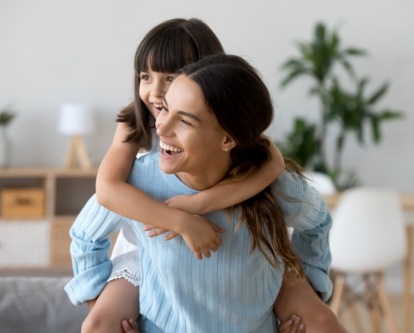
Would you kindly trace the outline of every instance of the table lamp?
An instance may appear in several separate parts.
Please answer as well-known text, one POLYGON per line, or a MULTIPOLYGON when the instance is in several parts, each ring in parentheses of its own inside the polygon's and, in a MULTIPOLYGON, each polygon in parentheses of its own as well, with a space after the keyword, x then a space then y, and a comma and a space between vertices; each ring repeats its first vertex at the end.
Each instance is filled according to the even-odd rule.
POLYGON ((59 116, 58 127, 59 133, 70 136, 70 141, 68 150, 66 155, 64 167, 68 168, 72 168, 76 167, 76 161, 78 160, 80 167, 84 169, 92 168, 84 140, 84 136, 93 133, 95 130, 95 121, 93 111, 90 106, 82 104, 71 104, 67 103, 62 105, 59 116))

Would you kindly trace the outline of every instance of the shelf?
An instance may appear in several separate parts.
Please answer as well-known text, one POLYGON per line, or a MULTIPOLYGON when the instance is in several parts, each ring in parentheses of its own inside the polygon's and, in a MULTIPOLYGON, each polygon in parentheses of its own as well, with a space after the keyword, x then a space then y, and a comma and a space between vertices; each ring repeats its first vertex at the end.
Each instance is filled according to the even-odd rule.
MULTIPOLYGON (((16 218, 3 218, 0 210, 0 271, 4 270, 20 272, 31 269, 45 271, 50 270, 71 271, 71 263, 69 249, 70 244, 69 229, 77 215, 91 195, 95 192, 95 183, 97 168, 86 169, 48 168, 18 168, 0 169, 0 192, 11 188, 28 189, 35 188, 44 190, 44 217, 31 218, 24 206, 25 218, 18 218, 19 207, 17 203, 16 218)), ((25 205, 25 200, 20 203, 25 205)))

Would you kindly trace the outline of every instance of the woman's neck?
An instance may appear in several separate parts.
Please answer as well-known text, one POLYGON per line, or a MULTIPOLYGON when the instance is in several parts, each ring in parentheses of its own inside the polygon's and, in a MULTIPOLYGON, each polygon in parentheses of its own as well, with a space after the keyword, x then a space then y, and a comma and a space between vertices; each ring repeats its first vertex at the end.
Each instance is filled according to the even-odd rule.
POLYGON ((205 190, 214 186, 220 182, 224 179, 228 172, 229 168, 228 164, 224 167, 220 167, 216 164, 214 164, 213 168, 208 169, 208 167, 201 171, 196 174, 192 174, 187 172, 179 172, 175 175, 187 186, 195 190, 200 191, 205 190))

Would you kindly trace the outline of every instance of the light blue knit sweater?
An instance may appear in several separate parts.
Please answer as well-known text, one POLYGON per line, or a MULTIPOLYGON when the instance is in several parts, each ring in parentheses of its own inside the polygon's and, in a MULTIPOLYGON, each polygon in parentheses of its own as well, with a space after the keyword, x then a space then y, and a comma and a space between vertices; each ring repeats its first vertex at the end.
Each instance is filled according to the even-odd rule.
MULTIPOLYGON (((255 332, 277 332, 272 307, 280 289, 284 267, 272 268, 259 251, 250 252, 250 238, 246 225, 234 232, 239 216, 235 216, 230 220, 223 210, 206 215, 207 219, 225 228, 225 232, 222 236, 223 244, 209 259, 197 260, 181 238, 177 237, 165 242, 162 237, 148 238, 143 230, 143 225, 116 214, 99 205, 94 195, 81 211, 70 231, 72 239, 71 252, 75 277, 64 287, 74 305, 97 297, 102 290, 111 271, 111 262, 108 256, 110 245, 109 235, 129 223, 137 235, 141 269, 140 306, 141 314, 151 323, 167 333, 199 333, 215 332, 232 333, 255 332)), ((326 299, 331 295, 332 286, 327 272, 331 259, 328 241, 328 233, 331 226, 331 218, 321 196, 297 175, 284 172, 274 184, 290 196, 301 200, 290 202, 277 198, 286 216, 287 225, 295 228, 292 238, 292 242, 304 266, 309 281, 326 299)), ((158 153, 151 153, 135 161, 129 182, 160 201, 176 195, 198 193, 181 182, 176 176, 162 173, 158 166, 158 153)), ((150 333, 154 330, 142 328, 141 333, 150 333)))

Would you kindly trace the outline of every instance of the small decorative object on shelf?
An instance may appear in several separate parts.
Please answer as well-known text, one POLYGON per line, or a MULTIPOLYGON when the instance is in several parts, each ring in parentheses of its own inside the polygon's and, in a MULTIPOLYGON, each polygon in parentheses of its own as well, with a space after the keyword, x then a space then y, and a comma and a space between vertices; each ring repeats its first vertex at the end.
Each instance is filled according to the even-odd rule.
POLYGON ((84 136, 93 133, 95 129, 95 123, 93 111, 89 106, 81 104, 67 104, 62 105, 60 112, 58 127, 59 133, 70 136, 70 142, 65 161, 65 168, 72 168, 76 167, 76 161, 77 159, 82 169, 88 169, 92 167, 84 140, 84 136))
POLYGON ((5 109, 0 110, 0 168, 4 168, 9 166, 10 162, 10 156, 11 152, 10 145, 11 144, 7 134, 7 127, 14 118, 17 115, 8 108, 3 108, 5 109))

